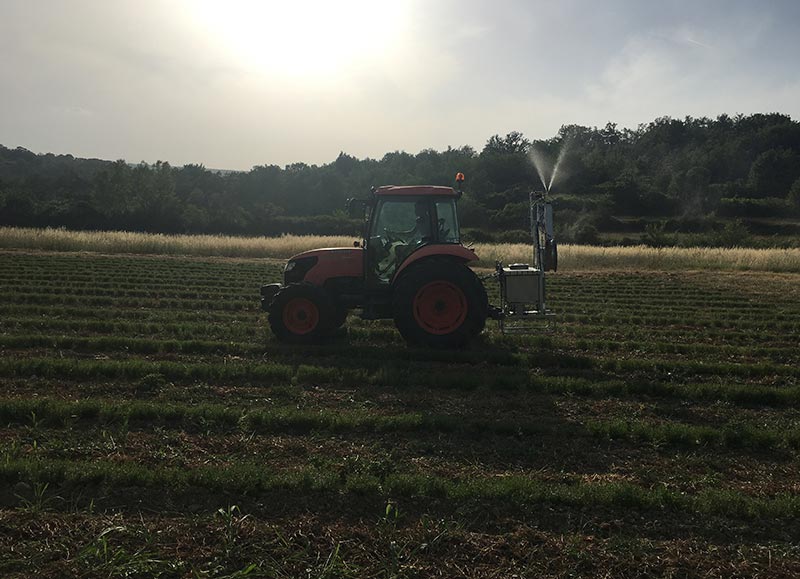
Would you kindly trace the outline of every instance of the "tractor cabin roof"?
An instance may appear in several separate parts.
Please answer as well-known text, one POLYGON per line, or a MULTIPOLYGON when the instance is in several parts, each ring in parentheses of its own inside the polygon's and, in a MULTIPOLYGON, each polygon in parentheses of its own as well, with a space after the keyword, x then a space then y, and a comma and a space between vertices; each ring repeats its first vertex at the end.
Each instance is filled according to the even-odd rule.
POLYGON ((453 188, 444 186, 429 186, 382 186, 377 188, 373 193, 377 196, 442 196, 457 197, 458 195, 453 188))

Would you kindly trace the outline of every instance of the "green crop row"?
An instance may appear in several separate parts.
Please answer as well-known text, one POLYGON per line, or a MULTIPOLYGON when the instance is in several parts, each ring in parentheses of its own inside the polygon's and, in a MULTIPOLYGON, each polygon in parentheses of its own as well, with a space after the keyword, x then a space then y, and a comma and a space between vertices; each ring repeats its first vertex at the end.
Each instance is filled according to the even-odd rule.
MULTIPOLYGON (((142 429, 167 428, 187 431, 200 430, 206 433, 237 431, 260 434, 326 432, 332 433, 353 432, 398 432, 421 433, 430 432, 466 434, 471 438, 492 435, 520 437, 545 434, 553 429, 552 424, 538 420, 497 420, 453 415, 410 413, 386 415, 360 410, 301 410, 294 408, 263 409, 237 408, 215 404, 182 405, 147 402, 108 402, 94 399, 72 402, 49 399, 0 399, 0 425, 34 425, 38 428, 113 426, 142 429)), ((698 447, 707 446, 767 450, 800 448, 800 428, 768 429, 748 422, 719 427, 689 425, 671 422, 658 423, 618 419, 605 421, 591 420, 582 426, 578 424, 559 424, 559 435, 572 437, 591 436, 596 438, 698 447)))
POLYGON ((146 308, 196 310, 217 310, 228 311, 260 309, 259 296, 254 290, 253 300, 209 300, 158 298, 121 298, 106 296, 68 296, 45 293, 39 293, 17 294, 0 291, 0 300, 7 302, 11 301, 16 303, 42 305, 71 305, 113 308, 146 308))
POLYGON ((203 321, 215 324, 224 324, 245 322, 252 323, 257 321, 252 312, 230 311, 211 311, 207 310, 191 311, 174 311, 154 309, 132 308, 95 308, 58 305, 16 304, 0 304, 0 315, 10 317, 25 316, 40 316, 46 318, 70 318, 82 320, 126 320, 149 321, 156 323, 197 322, 203 321))
MULTIPOLYGON (((322 384, 345 387, 362 387, 419 388, 441 390, 525 391, 552 394, 570 394, 594 397, 622 397, 635 396, 702 401, 724 401, 734 404, 782 407, 800 404, 800 386, 772 386, 715 382, 707 383, 690 383, 637 379, 612 379, 596 376, 542 375, 514 367, 498 367, 476 372, 467 367, 457 370, 439 367, 414 358, 414 350, 404 353, 414 363, 410 365, 400 356, 393 362, 362 358, 351 366, 341 365, 336 366, 244 363, 151 361, 138 359, 122 360, 75 360, 52 358, 0 359, 0 376, 57 380, 103 380, 114 379, 135 380, 156 374, 167 380, 186 383, 199 382, 250 382, 268 384, 287 384, 292 381, 302 384, 322 384)), ((308 352, 303 358, 294 353, 296 360, 308 359, 308 352)), ((334 354, 334 359, 341 364, 347 364, 334 354)))
POLYGON ((719 317, 707 316, 700 312, 688 313, 685 317, 673 318, 665 316, 651 315, 634 316, 621 313, 617 314, 602 314, 572 313, 567 311, 559 313, 558 321, 593 325, 599 327, 618 327, 622 328, 642 326, 649 326, 660 327, 678 325, 688 325, 719 329, 727 328, 744 329, 750 329, 756 332, 766 331, 771 332, 795 332, 800 331, 800 323, 791 321, 785 321, 782 315, 780 321, 777 315, 744 320, 725 317, 719 317))
POLYGON ((122 426, 141 429, 166 428, 190 431, 217 432, 238 431, 257 434, 325 432, 417 432, 466 433, 472 437, 482 435, 504 435, 523 436, 543 433, 548 428, 540 421, 523 422, 473 418, 466 420, 459 416, 412 413, 385 415, 365 411, 315 410, 300 410, 296 408, 264 409, 236 408, 215 404, 181 405, 146 402, 109 402, 97 400, 70 402, 48 399, 0 399, 0 425, 35 425, 39 428, 90 426, 122 426))
POLYGON ((709 489, 690 495, 671 490, 663 486, 647 488, 624 482, 572 483, 555 483, 522 476, 493 477, 458 480, 423 474, 391 474, 381 478, 365 474, 345 475, 333 469, 303 469, 287 472, 268 470, 261 465, 240 462, 219 467, 209 466, 194 468, 149 468, 139 464, 103 461, 68 461, 53 459, 7 459, 0 464, 0 481, 8 485, 24 482, 46 484, 54 490, 60 486, 87 489, 137 488, 158 490, 160 496, 190 492, 196 497, 197 493, 231 493, 256 497, 277 493, 285 493, 296 498, 303 495, 319 495, 322 501, 327 493, 351 495, 353 499, 419 498, 459 505, 495 505, 518 509, 529 509, 538 505, 553 505, 577 508, 637 509, 643 511, 673 511, 722 516, 734 519, 789 519, 800 516, 800 497, 793 494, 782 494, 770 497, 754 497, 730 490, 709 489))
POLYGON ((19 294, 36 293, 49 293, 55 295, 74 295, 78 296, 93 295, 99 296, 112 295, 131 297, 143 295, 168 295, 173 297, 198 296, 210 296, 223 299, 234 299, 252 295, 259 288, 258 284, 240 285, 229 287, 205 286, 194 286, 187 284, 164 284, 156 282, 135 284, 127 283, 88 282, 84 283, 72 283, 60 279, 51 283, 41 283, 21 282, 17 280, 3 284, 4 289, 10 293, 14 292, 19 294))
POLYGON ((93 352, 106 353, 116 351, 139 354, 155 354, 174 353, 187 354, 254 355, 263 353, 264 347, 258 344, 250 344, 192 339, 188 340, 158 340, 150 338, 135 338, 112 336, 88 337, 32 335, 22 335, 4 336, 0 335, 0 348, 16 349, 29 348, 50 348, 80 352, 93 352))
MULTIPOLYGON (((204 336, 239 338, 253 337, 253 331, 266 327, 257 314, 235 315, 211 312, 191 313, 174 313, 136 309, 115 311, 83 308, 13 305, 0 305, 0 325, 10 330, 72 331, 100 333, 163 335, 173 335, 182 339, 204 336)), ((651 328, 644 330, 620 329, 601 326, 572 325, 560 323, 556 334, 543 336, 520 337, 507 344, 549 349, 554 348, 577 347, 585 350, 614 351, 641 349, 659 352, 692 354, 698 352, 706 354, 719 353, 723 355, 765 357, 777 361, 790 359, 798 352, 793 338, 781 332, 775 333, 732 332, 699 328, 694 332, 686 328, 677 329, 651 328), (663 341, 669 337, 674 341, 663 341), (738 345, 729 344, 734 340, 738 345)), ((378 338, 374 331, 351 324, 349 327, 355 337, 370 339, 378 338)))
POLYGON ((800 428, 796 427, 781 430, 764 428, 760 425, 741 423, 720 428, 682 424, 673 422, 658 424, 649 423, 644 421, 616 419, 600 421, 594 420, 588 421, 585 426, 588 431, 595 436, 613 440, 622 439, 660 444, 684 445, 693 447, 710 445, 734 448, 748 448, 761 450, 783 448, 800 449, 800 428))
POLYGON ((181 340, 189 340, 203 338, 213 338, 219 340, 248 340, 261 332, 255 320, 249 325, 228 322, 218 323, 189 323, 133 322, 114 320, 44 318, 40 316, 31 318, 27 317, 10 317, 0 320, 0 327, 15 332, 14 338, 22 337, 17 332, 24 331, 37 330, 42 333, 63 332, 78 332, 82 334, 114 334, 118 336, 135 336, 139 335, 158 336, 168 336, 181 340))
POLYGON ((212 300, 222 299, 228 301, 235 301, 240 300, 247 296, 257 296, 258 287, 253 286, 247 291, 238 291, 233 293, 214 290, 204 291, 181 289, 170 291, 156 285, 139 289, 123 289, 119 288, 103 289, 94 286, 83 288, 77 288, 60 284, 54 285, 49 288, 36 285, 14 287, 9 284, 4 287, 3 295, 13 299, 14 294, 24 296, 37 294, 68 297, 102 297, 111 296, 124 298, 129 297, 149 297, 162 299, 167 298, 171 299, 212 300))
POLYGON ((222 363, 183 363, 168 361, 151 361, 139 359, 121 360, 74 360, 54 358, 25 358, 21 359, 0 359, 0 376, 37 377, 51 379, 83 380, 102 379, 139 379, 152 374, 157 374, 167 379, 194 381, 233 380, 250 380, 262 383, 288 383, 294 374, 293 368, 287 365, 271 363, 248 364, 222 363))
POLYGON ((690 401, 701 401, 724 402, 746 406, 792 407, 800 404, 800 386, 787 386, 779 387, 748 384, 741 385, 724 383, 717 381, 710 383, 683 383, 635 380, 602 380, 582 378, 548 378, 534 377, 531 385, 534 390, 552 394, 571 394, 598 398, 611 397, 645 396, 649 397, 690 401))
MULTIPOLYGON (((261 336, 258 327, 232 326, 239 331, 235 334, 226 328, 217 330, 217 335, 227 333, 230 338, 244 339, 246 342, 200 339, 204 332, 217 329, 212 326, 187 327, 152 324, 124 324, 117 322, 67 322, 59 319, 46 322, 34 319, 15 324, 10 319, 0 325, 7 327, 30 327, 49 331, 56 327, 85 333, 92 331, 116 335, 90 336, 63 336, 47 334, 20 334, 0 336, 0 347, 12 349, 35 348, 54 348, 79 352, 106 352, 120 351, 139 354, 155 354, 162 353, 256 355, 265 352, 264 340, 252 341, 261 336), (119 337, 119 333, 123 331, 154 336, 167 334, 170 326, 182 336, 177 339, 119 337)), ((539 350, 537 357, 530 360, 532 364, 541 367, 553 358, 545 353, 548 349, 558 352, 568 347, 586 352, 637 352, 636 369, 654 359, 645 357, 655 354, 680 354, 689 356, 700 355, 704 356, 703 373, 708 373, 707 364, 721 358, 765 358, 774 363, 788 363, 800 356, 796 348, 741 347, 651 342, 624 342, 578 339, 572 343, 567 340, 542 338, 536 346, 539 350)), ((767 364, 764 370, 747 370, 746 375, 781 374, 786 368, 767 364)), ((375 331, 365 330, 364 338, 375 339, 375 331)), ((354 330, 354 339, 358 338, 359 330, 354 330)), ((677 363, 674 359, 670 364, 675 369, 677 363)), ((723 364, 727 369, 731 364, 727 362, 723 364)), ((581 362, 580 367, 590 367, 581 362)), ((562 358, 560 365, 568 359, 562 358)))

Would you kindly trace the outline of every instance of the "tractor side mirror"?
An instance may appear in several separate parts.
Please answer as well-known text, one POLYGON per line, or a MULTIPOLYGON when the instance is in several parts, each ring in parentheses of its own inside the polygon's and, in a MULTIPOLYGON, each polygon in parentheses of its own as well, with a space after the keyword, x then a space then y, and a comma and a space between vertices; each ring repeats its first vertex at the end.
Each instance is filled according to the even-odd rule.
POLYGON ((364 216, 367 201, 362 199, 348 198, 346 204, 346 209, 350 217, 357 218, 363 218, 364 216))

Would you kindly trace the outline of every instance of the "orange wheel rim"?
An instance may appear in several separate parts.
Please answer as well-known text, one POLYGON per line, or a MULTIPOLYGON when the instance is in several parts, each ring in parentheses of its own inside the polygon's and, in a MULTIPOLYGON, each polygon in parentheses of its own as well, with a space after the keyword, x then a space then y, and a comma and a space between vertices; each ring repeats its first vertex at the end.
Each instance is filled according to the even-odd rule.
POLYGON ((428 333, 438 335, 448 334, 456 330, 462 325, 466 318, 468 310, 468 304, 464 292, 458 287, 448 282, 437 281, 426 284, 418 291, 413 300, 413 315, 418 325, 428 333))
POLYGON ((294 334, 301 335, 307 334, 313 331, 319 325, 319 312, 318 308, 314 302, 306 298, 294 298, 287 302, 283 309, 282 316, 285 327, 294 334))

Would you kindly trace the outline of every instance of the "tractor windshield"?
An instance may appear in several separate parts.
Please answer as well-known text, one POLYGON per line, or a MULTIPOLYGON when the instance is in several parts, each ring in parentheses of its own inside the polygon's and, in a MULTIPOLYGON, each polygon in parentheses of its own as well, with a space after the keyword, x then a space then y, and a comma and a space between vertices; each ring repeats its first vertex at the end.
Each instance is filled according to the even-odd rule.
POLYGON ((454 199, 412 198, 401 199, 384 199, 379 202, 373 219, 368 242, 368 268, 381 284, 389 282, 398 268, 409 255, 422 246, 431 243, 459 243, 458 226, 454 199))
POLYGON ((438 227, 437 235, 439 243, 460 243, 459 234, 459 229, 455 204, 454 200, 438 201, 436 204, 437 227, 438 227))

